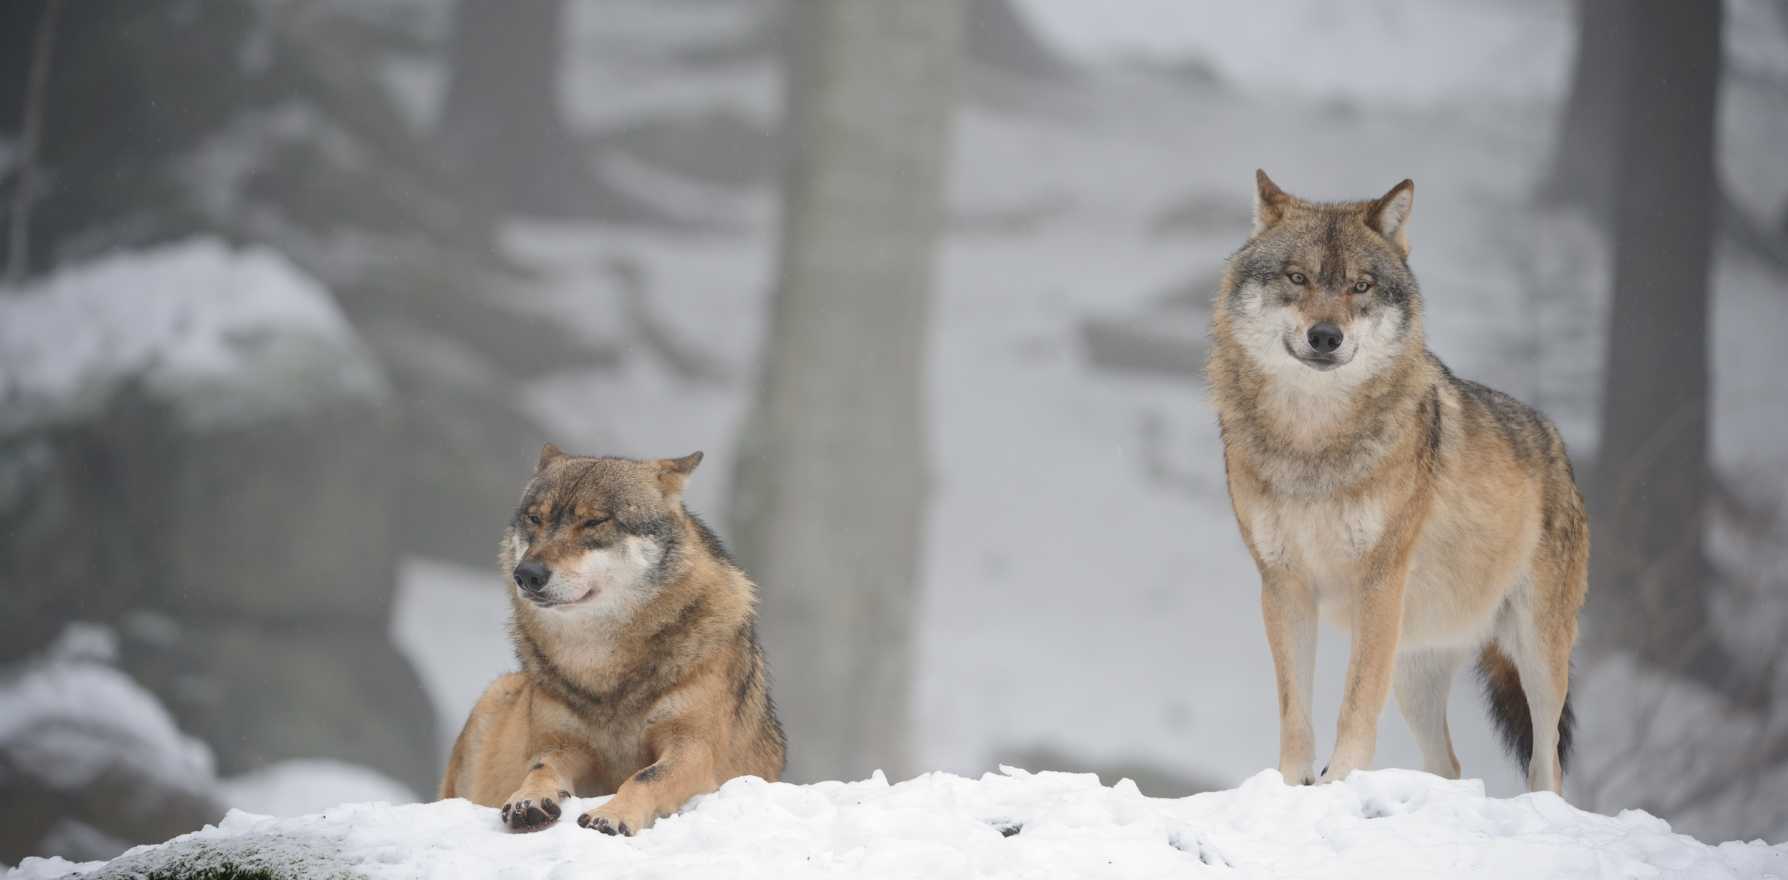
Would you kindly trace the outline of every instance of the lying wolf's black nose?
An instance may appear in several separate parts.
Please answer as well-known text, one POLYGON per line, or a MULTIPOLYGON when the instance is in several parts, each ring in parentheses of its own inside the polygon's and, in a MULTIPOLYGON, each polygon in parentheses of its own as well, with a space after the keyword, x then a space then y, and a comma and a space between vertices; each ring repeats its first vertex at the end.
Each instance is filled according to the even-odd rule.
POLYGON ((1324 322, 1312 326, 1307 334, 1307 340, 1314 351, 1320 354, 1330 354, 1339 348, 1343 340, 1343 334, 1339 327, 1332 323, 1324 322))
POLYGON ((551 572, 543 562, 528 560, 517 565, 513 572, 513 576, 516 583, 520 588, 529 593, 537 593, 542 590, 551 576, 551 572))

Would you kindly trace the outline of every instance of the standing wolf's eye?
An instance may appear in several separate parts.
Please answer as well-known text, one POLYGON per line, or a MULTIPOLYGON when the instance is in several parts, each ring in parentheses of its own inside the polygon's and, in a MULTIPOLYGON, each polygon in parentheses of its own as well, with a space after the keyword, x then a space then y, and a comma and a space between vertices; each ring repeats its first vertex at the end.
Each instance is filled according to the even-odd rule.
POLYGON ((1360 280, 1353 285, 1353 291, 1357 293, 1365 293, 1371 289, 1374 284, 1369 280, 1360 280))
POLYGON ((527 522, 531 525, 537 527, 542 524, 541 518, 535 514, 528 514, 526 517, 527 522))
POLYGON ((1307 276, 1303 273, 1299 272, 1290 272, 1287 277, 1294 285, 1303 286, 1307 284, 1308 280, 1307 276))

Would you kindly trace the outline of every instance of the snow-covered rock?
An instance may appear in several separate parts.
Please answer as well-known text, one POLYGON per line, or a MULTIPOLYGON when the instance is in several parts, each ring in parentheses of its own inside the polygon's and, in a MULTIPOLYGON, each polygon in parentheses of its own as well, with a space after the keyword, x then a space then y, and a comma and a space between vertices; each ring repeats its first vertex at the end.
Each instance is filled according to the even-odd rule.
POLYGON ((195 829, 224 815, 225 803, 215 796, 212 755, 205 745, 184 734, 157 699, 109 663, 116 657, 116 642, 105 628, 77 623, 67 629, 46 657, 0 673, 0 861, 44 851, 91 858, 116 856, 134 842, 161 839, 195 829))
POLYGON ((201 238, 71 265, 23 289, 0 291, 0 580, 15 585, 0 602, 0 657, 28 655, 70 619, 108 620, 130 607, 200 607, 205 613, 314 614, 324 607, 380 620, 380 592, 364 585, 377 566, 392 572, 396 553, 382 545, 391 511, 379 496, 394 431, 382 414, 388 394, 383 374, 323 287, 284 258, 263 248, 234 249, 215 239, 201 238), (221 541, 219 525, 257 523, 221 541))
MULTIPOLYGON (((1788 876, 1788 846, 1738 842, 1711 845, 1671 832, 1666 822, 1637 811, 1611 817, 1582 812, 1550 793, 1492 800, 1475 781, 1448 781, 1413 771, 1361 772, 1339 785, 1289 788, 1273 770, 1256 775, 1236 789, 1174 800, 1147 798, 1126 780, 1107 788, 1091 776, 1006 769, 974 780, 937 772, 892 786, 883 778, 800 786, 742 777, 633 838, 608 837, 565 821, 538 833, 504 831, 494 810, 460 800, 403 806, 354 804, 291 820, 232 812, 221 825, 156 846, 138 848, 109 864, 26 860, 8 880, 36 880, 92 870, 96 876, 134 876, 172 867, 169 877, 207 867, 269 868, 297 876, 349 873, 370 878, 798 877, 1149 877, 1170 876, 1428 878, 1510 877, 1533 878, 1626 877, 1762 878, 1788 876)), ((601 802, 573 799, 567 817, 601 802)))
POLYGON ((376 400, 385 393, 384 378, 324 289, 279 254, 258 246, 236 251, 216 239, 201 238, 145 251, 119 253, 54 274, 39 283, 0 296, 0 436, 43 423, 83 419, 109 403, 122 384, 139 381, 153 398, 173 403, 184 422, 199 429, 256 422, 345 396, 376 400))
POLYGON ((242 773, 288 758, 329 757, 375 767, 420 790, 433 785, 440 766, 433 749, 433 720, 418 678, 388 637, 397 566, 399 421, 384 372, 321 283, 273 251, 200 238, 70 264, 22 289, 0 292, 0 584, 0 661, 31 656, 71 618, 113 625, 120 636, 121 668, 161 701, 181 729, 212 746, 220 772, 242 773))

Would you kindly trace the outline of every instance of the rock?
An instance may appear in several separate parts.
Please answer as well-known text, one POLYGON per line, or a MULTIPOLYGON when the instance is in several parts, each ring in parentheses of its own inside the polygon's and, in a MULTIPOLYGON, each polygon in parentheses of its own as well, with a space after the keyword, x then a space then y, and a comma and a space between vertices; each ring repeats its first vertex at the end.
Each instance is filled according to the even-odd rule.
POLYGON ((0 572, 7 577, 6 618, 0 656, 22 657, 70 618, 111 619, 128 607, 164 608, 204 616, 345 618, 376 626, 387 620, 395 583, 395 479, 384 464, 394 453, 396 430, 384 378, 323 290, 270 251, 232 252, 215 241, 203 240, 86 263, 0 301, 0 533, 0 572))
POLYGON ((1153 296, 1149 305, 1133 314, 1118 316, 1091 316, 1080 322, 1081 335, 1090 365, 1103 370, 1175 375, 1203 381, 1209 341, 1209 304, 1220 283, 1220 275, 1199 273, 1153 296))
POLYGON ((81 625, 69 627, 49 655, 0 674, 0 863, 16 863, 27 855, 54 855, 77 859, 113 858, 130 845, 159 841, 220 820, 226 810, 217 795, 211 755, 204 745, 181 732, 158 700, 109 663, 116 648, 110 632, 100 627, 81 625))
POLYGON ((1083 320, 1080 329, 1089 361, 1095 368, 1121 372, 1160 373, 1202 380, 1208 344, 1208 320, 1201 315, 1164 312, 1151 312, 1127 317, 1093 317, 1083 320))
POLYGON ((229 622, 190 624, 164 617, 136 615, 122 629, 124 667, 163 699, 182 729, 212 745, 220 775, 235 775, 290 759, 322 757, 375 768, 423 795, 435 791, 445 758, 438 754, 433 712, 416 671, 393 644, 386 629, 322 621, 267 624, 229 622))
POLYGON ((70 618, 124 623, 131 674, 163 699, 181 728, 210 742, 222 767, 237 773, 282 758, 336 757, 372 766, 426 792, 438 771, 431 711, 419 681, 388 636, 396 584, 402 423, 387 380, 324 289, 281 257, 263 249, 232 250, 217 241, 199 240, 92 261, 0 298, 0 566, 9 588, 0 593, 0 657, 29 654, 70 618))

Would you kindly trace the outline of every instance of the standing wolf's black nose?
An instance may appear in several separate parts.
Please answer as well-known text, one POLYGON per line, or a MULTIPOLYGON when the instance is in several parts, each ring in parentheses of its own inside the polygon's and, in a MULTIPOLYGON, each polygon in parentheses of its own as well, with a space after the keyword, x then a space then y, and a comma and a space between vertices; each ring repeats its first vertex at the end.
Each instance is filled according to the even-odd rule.
POLYGON ((1307 334, 1307 340, 1314 351, 1320 354, 1330 354, 1339 348, 1343 340, 1343 334, 1339 327, 1333 323, 1323 322, 1312 326, 1307 334))
POLYGON ((516 583, 520 588, 529 593, 537 593, 542 590, 551 576, 551 572, 543 562, 528 560, 517 565, 513 572, 513 576, 516 583))

